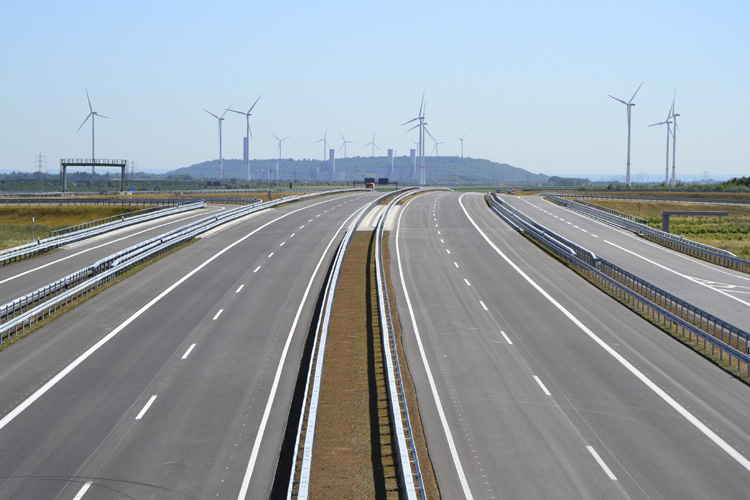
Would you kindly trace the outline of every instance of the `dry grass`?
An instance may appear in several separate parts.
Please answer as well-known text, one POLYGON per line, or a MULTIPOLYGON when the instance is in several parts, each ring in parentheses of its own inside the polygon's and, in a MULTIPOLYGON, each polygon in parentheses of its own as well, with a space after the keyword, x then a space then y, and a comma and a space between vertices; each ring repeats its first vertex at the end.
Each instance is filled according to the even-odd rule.
POLYGON ((134 211, 134 207, 108 206, 26 206, 0 207, 0 249, 10 248, 34 241, 38 237, 47 239, 50 231, 104 218, 134 211), (32 216, 35 220, 32 239, 32 216))
MULTIPOLYGON (((355 236, 349 249, 338 285, 328 340, 321 392, 310 488, 311 498, 334 498, 395 499, 400 498, 397 466, 395 462, 395 447, 392 437, 378 309, 372 233, 359 232, 355 236)), ((428 454, 421 425, 413 382, 409 376, 400 342, 400 329, 397 316, 393 310, 393 317, 397 331, 397 343, 420 464, 425 478, 427 498, 439 499, 439 492, 428 454)))

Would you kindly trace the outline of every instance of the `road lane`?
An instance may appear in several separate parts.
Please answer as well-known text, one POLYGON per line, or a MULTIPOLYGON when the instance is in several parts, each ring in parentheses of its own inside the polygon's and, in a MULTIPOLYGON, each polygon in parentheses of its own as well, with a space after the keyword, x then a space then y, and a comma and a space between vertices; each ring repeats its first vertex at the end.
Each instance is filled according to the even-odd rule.
MULTIPOLYGON (((87 483, 91 498, 207 498, 239 491, 279 359, 313 269, 341 223, 373 195, 361 194, 322 199, 291 205, 227 228, 199 241, 85 303, 53 323, 57 332, 42 341, 44 329, 28 338, 36 340, 34 353, 26 351, 24 341, 0 354, 0 404, 5 412, 59 370, 65 360, 88 347, 187 271, 201 265, 210 256, 282 214, 309 207, 271 224, 228 250, 143 313, 0 431, 0 466, 4 467, 5 478, 0 480, 0 498, 74 498, 87 483), (343 205, 300 230, 301 222, 331 206, 343 205), (60 355, 54 348, 60 338, 61 345, 76 344, 60 355), (16 361, 34 359, 38 368, 32 369, 16 361), (135 419, 153 396, 157 395, 139 421, 135 419), (294 241, 279 248, 295 232, 294 241)), ((251 498, 267 496, 273 476, 306 333, 317 296, 313 291, 304 302, 268 422, 268 428, 250 485, 251 498)), ((321 270, 310 287, 315 290, 323 278, 321 270)))
MULTIPOLYGON (((472 495, 484 498, 698 498, 743 496, 749 472, 588 336, 501 259, 481 237, 459 205, 457 194, 422 195, 404 209, 399 235, 404 274, 424 348, 472 495), (441 234, 431 227, 433 202, 441 234), (489 310, 475 306, 480 299, 489 310), (451 249, 449 257, 441 246, 451 249)), ((465 195, 467 209, 491 239, 516 264, 614 351, 644 373, 659 388, 746 457, 750 448, 750 436, 746 423, 747 389, 590 286, 521 237, 487 209, 481 196, 465 195)), ((406 356, 415 381, 430 452, 442 492, 452 498, 467 497, 451 455, 409 321, 404 319, 406 307, 397 281, 397 300, 404 327, 406 356)))

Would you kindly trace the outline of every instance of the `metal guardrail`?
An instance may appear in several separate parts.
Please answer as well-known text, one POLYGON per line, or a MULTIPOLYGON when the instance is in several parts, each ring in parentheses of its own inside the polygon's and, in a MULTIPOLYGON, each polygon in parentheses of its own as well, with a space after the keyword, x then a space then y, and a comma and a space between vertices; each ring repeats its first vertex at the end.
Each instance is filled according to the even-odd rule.
POLYGON ((293 196, 269 202, 240 207, 207 217, 133 246, 102 259, 85 268, 71 274, 0 307, 0 344, 32 324, 43 319, 74 300, 107 283, 121 274, 142 263, 168 251, 214 228, 252 213, 283 204, 300 200, 305 197, 293 196))
POLYGON ((114 230, 162 217, 172 215, 205 207, 205 203, 202 201, 194 203, 175 206, 158 211, 127 218, 121 216, 113 221, 103 223, 92 227, 88 227, 72 232, 55 236, 17 247, 0 251, 0 266, 5 266, 15 262, 37 256, 61 246, 79 241, 114 230))
POLYGON ((628 230, 655 242, 681 252, 712 263, 747 273, 750 272, 750 261, 742 259, 727 251, 706 245, 650 227, 646 225, 625 219, 616 215, 601 211, 586 205, 554 195, 547 195, 548 198, 555 202, 582 214, 620 228, 628 230))
POLYGON ((730 366, 741 372, 744 364, 744 370, 750 377, 750 334, 700 309, 603 259, 597 258, 592 264, 581 259, 574 253, 561 248, 542 236, 537 229, 527 225, 522 217, 516 215, 521 212, 505 203, 494 194, 489 196, 493 210, 505 220, 518 222, 510 224, 516 229, 525 232, 557 257, 569 263, 572 267, 591 280, 649 318, 653 322, 670 328, 679 335, 698 345, 702 340, 705 351, 709 344, 713 356, 718 348, 720 362, 726 354, 730 366))
POLYGON ((152 207, 136 211, 125 213, 79 224, 56 230, 50 231, 49 236, 53 237, 86 229, 111 222, 113 222, 127 218, 134 217, 154 212, 154 211, 163 210, 163 208, 157 207, 152 207))
MULTIPOLYGON (((334 259, 333 266, 325 287, 323 305, 319 314, 311 359, 303 399, 305 403, 298 427, 290 477, 287 493, 287 498, 305 499, 309 498, 310 477, 320 392, 327 339, 336 288, 339 278, 342 265, 352 238, 356 231, 357 227, 368 212, 393 193, 388 193, 378 198, 361 210, 351 223, 334 259)), ((409 467, 409 476, 411 479, 411 467, 409 467)), ((407 498, 416 498, 411 495, 407 498)))
POLYGON ((390 211, 400 200, 414 193, 407 192, 393 199, 382 213, 376 229, 376 237, 375 250, 376 282, 378 290, 378 305, 380 317, 381 333, 386 363, 387 384, 390 401, 389 409, 398 452, 397 457, 401 473, 400 477, 404 493, 407 499, 414 500, 418 497, 422 500, 426 500, 426 494, 408 409, 399 359, 397 350, 389 297, 387 289, 386 272, 384 264, 382 240, 386 221, 390 211))
POLYGON ((47 197, 38 197, 41 194, 36 194, 37 197, 9 198, 0 197, 0 205, 56 205, 60 206, 67 205, 71 206, 90 205, 125 206, 145 206, 149 205, 160 206, 173 206, 201 201, 200 199, 183 199, 151 198, 125 197, 119 198, 73 198, 69 197, 61 198, 65 193, 55 193, 47 197))

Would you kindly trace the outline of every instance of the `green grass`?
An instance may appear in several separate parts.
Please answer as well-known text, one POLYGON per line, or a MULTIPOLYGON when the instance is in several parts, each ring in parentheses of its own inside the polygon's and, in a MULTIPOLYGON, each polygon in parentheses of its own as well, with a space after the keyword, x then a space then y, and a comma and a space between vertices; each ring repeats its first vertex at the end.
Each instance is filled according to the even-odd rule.
POLYGON ((44 239, 48 237, 51 231, 95 220, 126 213, 134 211, 134 207, 124 206, 20 206, 16 207, 0 207, 0 249, 11 248, 35 241, 37 237, 44 239), (35 220, 32 237, 32 216, 35 220))

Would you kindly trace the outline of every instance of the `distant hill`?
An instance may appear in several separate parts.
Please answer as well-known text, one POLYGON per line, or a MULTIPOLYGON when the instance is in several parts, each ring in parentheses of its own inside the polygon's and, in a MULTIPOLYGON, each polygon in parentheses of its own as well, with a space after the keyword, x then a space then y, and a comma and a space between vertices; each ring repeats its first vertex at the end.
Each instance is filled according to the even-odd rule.
MULTIPOLYGON (((393 174, 390 174, 390 165, 387 156, 369 157, 336 158, 334 173, 328 161, 305 159, 301 160, 287 159, 250 160, 251 178, 258 180, 269 180, 269 168, 272 180, 343 181, 361 180, 365 177, 385 177, 412 185, 417 182, 418 174, 415 175, 409 157, 399 156, 394 159, 393 174), (278 178, 275 176, 278 161, 278 178)), ((425 167, 428 184, 436 185, 506 184, 517 183, 526 185, 547 182, 548 176, 534 173, 506 164, 493 162, 489 160, 448 156, 436 157, 432 156, 425 159, 425 167)), ((200 179, 219 179, 219 160, 213 160, 170 171, 167 175, 186 175, 200 179)), ((235 159, 224 159, 224 179, 246 179, 246 166, 244 161, 235 159)))

